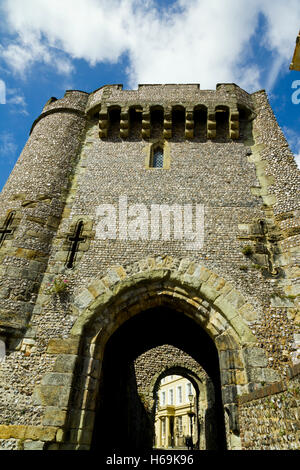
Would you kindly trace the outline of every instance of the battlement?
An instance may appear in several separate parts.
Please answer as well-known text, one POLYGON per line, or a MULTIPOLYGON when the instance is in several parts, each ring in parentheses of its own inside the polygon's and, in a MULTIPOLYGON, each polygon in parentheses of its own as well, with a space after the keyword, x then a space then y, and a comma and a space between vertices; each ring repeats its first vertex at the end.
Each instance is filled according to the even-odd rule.
POLYGON ((203 102, 205 103, 214 102, 222 100, 235 102, 239 101, 240 103, 252 107, 251 95, 233 83, 221 83, 216 85, 216 90, 202 90, 199 84, 139 84, 137 90, 124 90, 122 84, 106 85, 96 90, 90 94, 86 110, 88 114, 93 113, 95 108, 102 102, 129 103, 141 103, 145 102, 150 103, 173 104, 182 102, 187 103, 203 102))
POLYGON ((183 134, 186 139, 192 139, 198 136, 207 139, 214 139, 218 137, 218 127, 225 128, 225 134, 228 139, 238 139, 240 135, 240 121, 251 121, 255 116, 253 103, 250 95, 235 84, 221 84, 216 84, 216 90, 201 90, 199 84, 140 84, 137 90, 124 90, 122 84, 105 85, 90 94, 76 90, 68 90, 62 99, 51 98, 46 104, 42 113, 33 124, 33 128, 38 121, 50 113, 59 112, 71 112, 86 116, 91 119, 99 119, 99 137, 104 140, 108 137, 112 128, 115 136, 126 139, 133 133, 144 139, 150 139, 157 130, 157 127, 161 127, 160 138, 171 139, 174 134, 173 127, 179 124, 183 129, 183 134))
POLYGON ((142 115, 142 138, 150 138, 149 130, 151 126, 151 112, 159 109, 163 112, 164 127, 163 138, 171 138, 172 112, 180 110, 185 113, 185 132, 186 138, 192 138, 195 118, 195 111, 202 109, 206 112, 207 138, 216 138, 216 113, 227 112, 223 117, 229 121, 229 137, 235 139, 239 137, 238 129, 239 113, 244 117, 254 117, 253 111, 254 107, 250 95, 235 84, 217 84, 216 90, 201 90, 199 84, 169 84, 155 85, 141 84, 137 90, 123 90, 123 85, 107 85, 92 93, 89 97, 86 109, 87 116, 96 116, 100 111, 100 137, 106 137, 110 119, 110 111, 114 108, 120 110, 120 136, 125 139, 128 135, 130 124, 130 117, 133 118, 134 110, 142 115))

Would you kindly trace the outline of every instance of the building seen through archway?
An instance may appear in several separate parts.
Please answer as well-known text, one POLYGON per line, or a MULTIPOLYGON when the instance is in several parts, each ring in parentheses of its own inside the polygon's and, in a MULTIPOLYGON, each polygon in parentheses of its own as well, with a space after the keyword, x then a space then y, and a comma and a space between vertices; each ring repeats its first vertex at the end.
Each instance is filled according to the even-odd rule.
POLYGON ((191 447, 194 449, 198 449, 198 420, 197 418, 198 412, 196 390, 189 380, 179 375, 169 375, 161 379, 159 386, 157 403, 155 417, 155 447, 160 448, 182 448, 191 447))

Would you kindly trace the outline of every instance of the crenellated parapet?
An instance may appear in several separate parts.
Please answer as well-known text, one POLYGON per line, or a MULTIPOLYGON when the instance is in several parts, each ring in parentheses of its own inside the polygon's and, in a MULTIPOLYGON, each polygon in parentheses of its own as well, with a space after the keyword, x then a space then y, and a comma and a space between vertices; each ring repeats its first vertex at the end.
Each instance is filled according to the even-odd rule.
POLYGON ((33 123, 31 128, 30 133, 31 134, 34 128, 39 121, 48 116, 54 114, 73 114, 81 117, 85 117, 85 110, 86 104, 88 97, 88 93, 76 90, 68 90, 62 99, 58 99, 52 96, 46 103, 41 113, 33 123))
POLYGON ((112 121, 114 121, 114 136, 123 139, 130 138, 135 122, 130 117, 131 113, 140 112, 142 116, 142 124, 138 134, 141 139, 151 139, 153 132, 153 128, 158 126, 158 118, 162 123, 159 138, 170 139, 176 137, 175 127, 183 128, 182 137, 189 140, 199 137, 197 130, 201 126, 206 128, 201 137, 209 140, 221 137, 230 140, 236 140, 240 138, 240 119, 251 121, 255 116, 251 96, 243 90, 233 84, 219 84, 216 91, 210 90, 200 90, 199 85, 140 85, 138 90, 123 90, 122 85, 109 85, 97 90, 90 95, 86 110, 87 115, 92 118, 99 118, 99 138, 104 139, 109 138, 109 131, 112 127, 112 121), (116 116, 111 120, 112 112, 116 116), (119 121, 117 126, 115 120, 119 121))

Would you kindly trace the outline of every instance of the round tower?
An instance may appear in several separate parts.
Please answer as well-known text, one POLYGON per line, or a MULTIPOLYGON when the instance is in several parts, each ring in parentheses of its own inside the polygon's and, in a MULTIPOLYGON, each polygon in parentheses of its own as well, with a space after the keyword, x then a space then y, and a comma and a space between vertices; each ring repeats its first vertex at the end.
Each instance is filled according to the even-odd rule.
POLYGON ((1 194, 0 205, 0 242, 1 246, 0 257, 0 335, 2 339, 19 336, 25 329, 33 309, 34 303, 47 262, 52 239, 56 232, 64 206, 64 202, 72 170, 81 142, 81 138, 85 123, 85 110, 88 94, 84 92, 71 90, 66 92, 62 99, 50 98, 44 107, 40 116, 34 121, 28 141, 21 154, 1 194))

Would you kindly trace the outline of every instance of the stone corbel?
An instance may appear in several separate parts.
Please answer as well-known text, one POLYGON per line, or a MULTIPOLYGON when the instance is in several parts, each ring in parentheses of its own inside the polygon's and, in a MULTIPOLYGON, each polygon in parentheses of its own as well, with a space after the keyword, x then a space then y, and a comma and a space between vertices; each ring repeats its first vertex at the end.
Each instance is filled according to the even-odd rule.
POLYGON ((191 108, 186 108, 185 125, 185 138, 188 139, 192 139, 194 136, 194 120, 193 109, 191 108))
POLYGON ((210 108, 209 110, 208 108, 207 119, 207 139, 214 139, 216 136, 216 121, 215 110, 213 110, 210 108))
POLYGON ((170 139, 172 136, 172 112, 171 108, 167 107, 169 108, 164 108, 164 120, 163 135, 164 139, 170 139))
POLYGON ((122 139, 126 139, 128 137, 129 133, 129 111, 128 107, 124 107, 121 109, 120 120, 120 136, 122 139))
POLYGON ((239 112, 237 108, 230 108, 230 112, 229 131, 229 137, 232 139, 238 139, 239 137, 239 112))
POLYGON ((150 121, 150 111, 149 107, 145 107, 147 108, 143 108, 142 121, 142 137, 143 139, 147 139, 150 138, 150 130, 151 126, 150 121))
POLYGON ((107 107, 106 105, 102 105, 99 114, 99 136, 101 139, 106 138, 107 138, 108 126, 108 114, 107 107))

